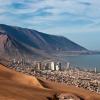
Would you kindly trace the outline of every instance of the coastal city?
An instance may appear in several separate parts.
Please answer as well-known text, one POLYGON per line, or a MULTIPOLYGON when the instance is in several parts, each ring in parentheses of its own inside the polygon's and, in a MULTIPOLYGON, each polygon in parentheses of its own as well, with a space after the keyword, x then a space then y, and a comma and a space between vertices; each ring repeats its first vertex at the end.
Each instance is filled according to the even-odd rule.
POLYGON ((98 72, 97 71, 95 67, 94 70, 94 71, 83 70, 75 67, 71 66, 70 62, 66 62, 65 66, 64 64, 63 66, 62 63, 58 61, 49 60, 39 61, 31 61, 31 62, 27 60, 26 62, 24 59, 16 60, 18 59, 12 59, 9 64, 8 67, 15 70, 19 72, 22 72, 26 74, 34 76, 38 78, 42 78, 50 81, 62 83, 68 85, 74 85, 74 86, 83 88, 91 91, 94 92, 100 93, 100 73, 98 72))

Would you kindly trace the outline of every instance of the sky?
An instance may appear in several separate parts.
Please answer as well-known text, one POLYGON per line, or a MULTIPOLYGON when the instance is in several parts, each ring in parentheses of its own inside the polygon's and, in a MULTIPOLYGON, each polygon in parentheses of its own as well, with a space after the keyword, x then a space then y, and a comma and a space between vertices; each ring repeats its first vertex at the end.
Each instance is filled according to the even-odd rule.
POLYGON ((99 46, 100 40, 100 0, 0 0, 0 23, 2 24, 6 24, 15 26, 19 26, 34 29, 45 33, 59 35, 64 36, 81 45, 89 49, 94 50, 100 50, 100 44, 99 46))

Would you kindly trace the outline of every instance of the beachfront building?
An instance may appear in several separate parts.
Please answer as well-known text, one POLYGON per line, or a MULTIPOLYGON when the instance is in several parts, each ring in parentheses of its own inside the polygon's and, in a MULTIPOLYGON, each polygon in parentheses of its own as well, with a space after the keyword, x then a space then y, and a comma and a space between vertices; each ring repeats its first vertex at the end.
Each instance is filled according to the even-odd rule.
POLYGON ((94 72, 97 73, 97 70, 95 66, 94 72))
POLYGON ((51 62, 51 70, 55 70, 55 62, 51 62))
POLYGON ((67 62, 67 67, 65 68, 69 69, 70 68, 70 64, 71 63, 67 62))
POLYGON ((34 66, 36 67, 33 67, 37 70, 47 70, 56 71, 61 70, 61 63, 52 61, 50 62, 35 62, 34 66))
POLYGON ((61 63, 57 62, 51 62, 51 70, 56 71, 61 70, 61 63))
POLYGON ((59 64, 60 63, 56 64, 55 69, 57 72, 59 69, 59 64))

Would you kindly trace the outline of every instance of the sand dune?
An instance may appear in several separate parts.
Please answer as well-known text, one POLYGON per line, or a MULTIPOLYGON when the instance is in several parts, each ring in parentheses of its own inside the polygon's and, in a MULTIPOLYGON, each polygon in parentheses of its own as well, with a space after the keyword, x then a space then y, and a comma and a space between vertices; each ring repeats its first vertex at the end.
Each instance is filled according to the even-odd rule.
POLYGON ((81 98, 81 100, 100 100, 100 95, 95 93, 93 93, 89 91, 87 91, 83 89, 77 88, 73 86, 67 86, 63 84, 56 83, 47 81, 42 79, 41 78, 37 79, 34 77, 22 74, 23 73, 16 72, 12 70, 8 69, 2 65, 0 65, 0 100, 56 100, 56 97, 55 96, 60 94, 61 93, 69 93, 81 98))
POLYGON ((28 76, 24 74, 20 73, 17 72, 17 73, 14 71, 8 69, 4 67, 0 66, 0 79, 4 78, 3 79, 14 81, 13 82, 25 85, 34 86, 41 88, 43 88, 36 78, 34 77, 28 76))

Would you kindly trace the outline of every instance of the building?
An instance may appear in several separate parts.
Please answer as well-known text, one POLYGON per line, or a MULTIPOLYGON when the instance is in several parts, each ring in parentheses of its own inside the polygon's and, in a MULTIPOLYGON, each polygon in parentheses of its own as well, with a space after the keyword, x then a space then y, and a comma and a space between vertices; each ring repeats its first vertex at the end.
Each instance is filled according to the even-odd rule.
POLYGON ((59 69, 59 64, 60 63, 56 64, 55 69, 57 72, 59 69))
POLYGON ((97 73, 97 70, 95 66, 94 72, 97 73))
POLYGON ((41 66, 42 68, 41 63, 42 62, 37 62, 35 67, 36 67, 37 70, 41 70, 41 66))
POLYGON ((61 63, 52 61, 50 62, 43 62, 39 61, 41 62, 35 62, 34 65, 36 70, 49 70, 56 71, 61 70, 61 63))
POLYGON ((61 63, 57 62, 51 62, 51 70, 55 70, 56 71, 61 70, 61 63))
POLYGON ((62 65, 59 61, 59 70, 62 70, 62 65))
POLYGON ((67 63, 67 69, 71 68, 70 67, 70 63, 68 61, 67 63))
POLYGON ((46 65, 44 66, 45 68, 45 70, 51 70, 50 62, 49 64, 48 62, 44 64, 46 65))
POLYGON ((53 62, 51 62, 50 67, 51 65, 51 70, 55 70, 55 63, 53 62))

